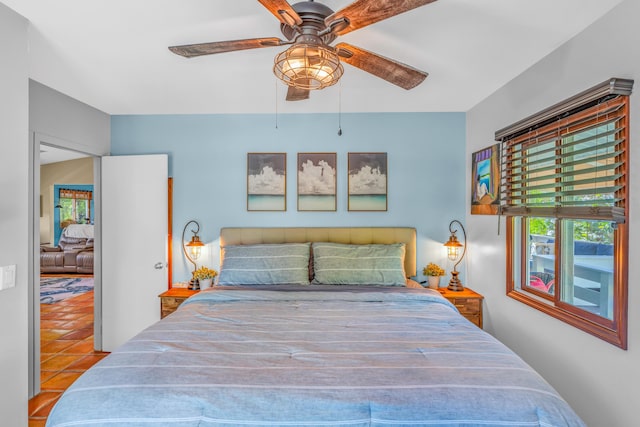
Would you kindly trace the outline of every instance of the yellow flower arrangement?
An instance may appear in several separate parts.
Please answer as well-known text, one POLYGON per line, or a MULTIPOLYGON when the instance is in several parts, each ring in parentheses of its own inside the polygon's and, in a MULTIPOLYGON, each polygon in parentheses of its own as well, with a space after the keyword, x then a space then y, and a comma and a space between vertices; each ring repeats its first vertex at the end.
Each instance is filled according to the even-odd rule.
POLYGON ((429 263, 423 270, 423 274, 429 276, 444 276, 445 274, 445 270, 443 269, 438 265, 434 263, 429 263))
POLYGON ((203 266, 199 268, 193 272, 193 278, 199 280, 208 279, 212 279, 217 275, 217 271, 203 266))

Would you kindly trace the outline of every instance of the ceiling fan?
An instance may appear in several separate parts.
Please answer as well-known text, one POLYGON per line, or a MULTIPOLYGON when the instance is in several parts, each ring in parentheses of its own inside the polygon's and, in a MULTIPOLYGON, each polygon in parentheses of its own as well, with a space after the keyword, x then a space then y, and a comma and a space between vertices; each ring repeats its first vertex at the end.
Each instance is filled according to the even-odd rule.
POLYGON ((342 61, 407 90, 419 85, 429 74, 407 65, 346 43, 338 43, 334 46, 330 45, 337 37, 437 0, 357 0, 342 9, 335 12, 327 6, 312 0, 304 1, 291 5, 285 0, 257 0, 281 22, 280 28, 287 40, 271 37, 194 44, 168 47, 174 53, 188 58, 198 56, 243 50, 288 45, 292 46, 275 57, 274 72, 276 76, 289 86, 286 99, 290 101, 308 99, 310 90, 321 89, 336 83, 343 74, 342 61))

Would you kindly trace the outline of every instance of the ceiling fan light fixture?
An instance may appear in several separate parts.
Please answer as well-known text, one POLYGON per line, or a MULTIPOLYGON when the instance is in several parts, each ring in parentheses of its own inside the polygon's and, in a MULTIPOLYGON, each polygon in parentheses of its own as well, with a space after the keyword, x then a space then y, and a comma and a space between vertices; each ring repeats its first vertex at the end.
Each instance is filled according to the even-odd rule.
POLYGON ((275 75, 287 85, 296 87, 301 89, 314 90, 322 89, 337 83, 344 71, 336 52, 328 47, 319 44, 297 43, 292 46, 275 57, 275 62, 273 70, 275 75))

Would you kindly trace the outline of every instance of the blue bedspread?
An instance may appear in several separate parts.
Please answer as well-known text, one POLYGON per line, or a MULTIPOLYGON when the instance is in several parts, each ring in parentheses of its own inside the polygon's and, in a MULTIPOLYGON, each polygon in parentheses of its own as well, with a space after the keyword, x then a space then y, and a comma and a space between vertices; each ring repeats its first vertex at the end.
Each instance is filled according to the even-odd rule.
POLYGON ((49 416, 47 426, 303 426, 578 426, 584 425, 558 393, 512 351, 459 315, 454 307, 435 291, 401 288, 364 288, 306 286, 308 287, 215 288, 200 293, 186 301, 176 312, 145 330, 86 372, 65 392, 49 416))

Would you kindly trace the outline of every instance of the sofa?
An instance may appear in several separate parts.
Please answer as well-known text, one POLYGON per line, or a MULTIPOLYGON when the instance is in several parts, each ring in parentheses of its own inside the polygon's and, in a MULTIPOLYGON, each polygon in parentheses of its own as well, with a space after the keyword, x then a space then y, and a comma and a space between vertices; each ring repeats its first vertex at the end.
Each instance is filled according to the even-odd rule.
POLYGON ((94 256, 94 240, 91 233, 89 234, 84 231, 81 233, 76 233, 68 227, 63 230, 57 247, 40 246, 40 273, 70 273, 93 274, 94 256))

